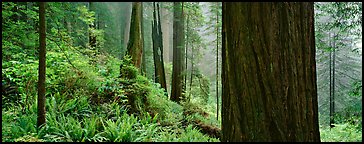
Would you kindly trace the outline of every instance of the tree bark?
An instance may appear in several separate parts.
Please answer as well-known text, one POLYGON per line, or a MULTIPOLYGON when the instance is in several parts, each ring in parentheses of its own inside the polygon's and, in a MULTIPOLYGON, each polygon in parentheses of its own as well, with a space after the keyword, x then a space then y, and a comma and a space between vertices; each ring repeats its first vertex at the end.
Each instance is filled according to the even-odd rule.
POLYGON ((313 3, 285 3, 223 3, 223 33, 222 78, 223 88, 222 125, 223 137, 221 141, 320 141, 318 118, 317 87, 316 80, 315 46, 314 31, 314 12, 313 3))
POLYGON ((159 51, 160 44, 158 38, 159 34, 158 31, 158 27, 156 10, 155 1, 153 4, 153 16, 152 31, 153 49, 153 54, 155 70, 155 82, 158 83, 162 84, 160 80, 162 68, 161 65, 161 56, 158 51, 159 51))
POLYGON ((46 111, 45 106, 45 94, 46 90, 45 88, 46 68, 46 32, 45 13, 45 2, 40 2, 39 5, 39 23, 40 21, 39 28, 40 32, 39 39, 40 43, 39 60, 38 82, 38 110, 37 127, 39 128, 44 124, 46 123, 46 119, 45 115, 46 111))
POLYGON ((174 9, 173 30, 173 62, 172 79, 172 83, 171 100, 179 103, 183 95, 182 96, 183 86, 183 82, 184 76, 183 78, 184 67, 183 63, 184 53, 184 41, 183 10, 183 5, 179 2, 174 2, 174 9))
POLYGON ((131 28, 129 36, 130 36, 129 39, 127 50, 127 54, 129 54, 131 56, 133 64, 138 68, 140 68, 141 64, 143 49, 143 41, 141 33, 141 2, 133 2, 132 9, 131 21, 130 28, 131 28))
POLYGON ((163 54, 164 56, 163 47, 163 34, 161 24, 161 20, 160 16, 161 18, 160 12, 159 3, 157 3, 158 20, 158 31, 159 47, 161 54, 160 53, 161 65, 161 70, 160 83, 161 85, 165 90, 167 97, 168 95, 166 81, 165 72, 164 63, 163 54))

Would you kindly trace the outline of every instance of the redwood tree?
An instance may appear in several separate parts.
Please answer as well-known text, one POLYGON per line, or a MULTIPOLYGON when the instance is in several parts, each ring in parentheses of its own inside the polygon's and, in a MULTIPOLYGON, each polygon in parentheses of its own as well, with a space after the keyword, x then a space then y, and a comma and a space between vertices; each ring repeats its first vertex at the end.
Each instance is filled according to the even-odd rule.
POLYGON ((183 75, 184 69, 185 68, 183 63, 184 59, 184 35, 183 6, 182 2, 174 2, 174 8, 173 29, 173 56, 172 85, 171 96, 171 100, 178 102, 180 101, 183 95, 182 94, 184 83, 184 79, 183 75))
POLYGON ((223 32, 222 77, 223 90, 222 105, 222 130, 223 136, 222 141, 320 141, 318 119, 315 50, 314 27, 314 13, 313 2, 287 3, 223 3, 223 32))
POLYGON ((46 68, 46 32, 45 13, 45 2, 40 2, 39 5, 39 40, 40 44, 39 49, 39 62, 38 81, 38 111, 37 126, 38 128, 44 124, 46 123, 46 119, 45 115, 46 111, 45 106, 45 92, 46 92, 45 88, 46 68))
POLYGON ((141 2, 133 2, 132 7, 132 11, 130 29, 129 40, 127 48, 127 54, 129 54, 131 56, 133 64, 138 68, 140 68, 141 64, 143 48, 143 42, 141 28, 141 2))
POLYGON ((164 69, 163 54, 163 39, 162 35, 161 26, 159 4, 157 4, 157 8, 156 9, 155 2, 153 4, 153 18, 152 29, 153 49, 153 54, 155 70, 155 82, 159 83, 160 84, 162 88, 164 88, 167 93, 167 91, 166 82, 164 69))

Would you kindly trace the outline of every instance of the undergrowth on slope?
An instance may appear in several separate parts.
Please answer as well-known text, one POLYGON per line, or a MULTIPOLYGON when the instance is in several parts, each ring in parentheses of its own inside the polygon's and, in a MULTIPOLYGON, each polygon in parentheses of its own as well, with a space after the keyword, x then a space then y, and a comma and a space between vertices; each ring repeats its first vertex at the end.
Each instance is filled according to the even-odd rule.
POLYGON ((8 56, 10 60, 3 62, 2 80, 2 84, 8 85, 16 90, 16 94, 9 93, 3 96, 2 100, 6 102, 2 110, 2 142, 98 142, 107 141, 111 142, 166 141, 220 141, 201 133, 198 128, 190 126, 186 127, 182 125, 184 108, 176 103, 169 100, 164 91, 160 86, 141 75, 132 66, 128 66, 128 70, 132 70, 136 73, 131 73, 133 80, 119 77, 119 67, 122 61, 105 54, 97 56, 91 64, 92 58, 82 54, 70 47, 67 53, 52 50, 47 53, 47 72, 46 83, 47 87, 46 96, 46 125, 37 131, 36 127, 37 109, 37 103, 36 99, 37 95, 37 73, 38 63, 37 58, 31 55, 23 54, 8 56), (148 107, 142 114, 136 115, 129 113, 130 108, 128 101, 126 92, 132 92, 138 96, 144 91, 148 91, 145 96, 147 97, 148 107), (128 87, 120 84, 121 81, 133 82, 134 86, 128 87))

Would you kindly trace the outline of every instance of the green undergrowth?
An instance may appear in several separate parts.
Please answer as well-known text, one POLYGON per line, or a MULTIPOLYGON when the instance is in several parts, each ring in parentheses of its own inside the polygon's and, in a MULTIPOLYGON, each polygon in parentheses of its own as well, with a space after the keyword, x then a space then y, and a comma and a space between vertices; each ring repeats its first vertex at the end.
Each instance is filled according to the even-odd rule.
MULTIPOLYGON (((129 142, 159 142, 168 141, 195 142, 218 141, 220 140, 201 133, 201 130, 190 123, 185 124, 181 123, 186 119, 183 115, 184 108, 183 106, 169 100, 164 91, 159 85, 139 74, 138 69, 132 66, 127 66, 126 72, 133 77, 133 79, 120 77, 120 64, 125 62, 104 53, 93 57, 80 53, 81 48, 62 45, 66 52, 57 49, 55 45, 50 42, 47 54, 46 85, 46 124, 38 132, 36 128, 37 116, 37 93, 38 59, 36 55, 29 53, 5 54, 6 61, 2 63, 3 68, 2 73, 2 84, 15 91, 14 92, 3 95, 2 116, 2 142, 9 142, 129 142), (134 114, 130 113, 130 107, 127 97, 127 93, 131 93, 138 97, 142 95, 146 97, 147 108, 138 114, 134 114), (132 83, 132 86, 127 86, 122 82, 127 82, 132 83)), ((5 50, 15 51, 19 50, 5 45, 5 50)), ((194 116, 200 119, 205 119, 204 117, 194 116)))
POLYGON ((322 126, 320 127, 320 131, 321 141, 324 142, 361 142, 362 140, 362 128, 358 129, 357 126, 354 125, 349 123, 344 123, 342 124, 336 124, 335 127, 331 128, 328 126, 322 126))
MULTIPOLYGON (((211 97, 207 102, 200 97, 191 98, 190 102, 184 102, 180 105, 169 100, 161 86, 140 75, 133 66, 128 68, 134 76, 135 87, 130 88, 120 85, 121 81, 130 81, 130 79, 119 78, 120 72, 120 65, 122 61, 106 54, 98 55, 94 63, 89 62, 93 59, 74 50, 70 49, 67 53, 56 51, 47 51, 47 65, 46 120, 47 124, 37 132, 36 126, 37 114, 36 90, 38 61, 34 55, 18 53, 6 56, 7 60, 2 62, 2 84, 15 92, 4 94, 2 98, 3 102, 2 109, 2 142, 125 142, 217 142, 221 140, 203 134, 200 128, 195 126, 194 122, 199 121, 204 124, 219 128, 221 127, 221 117, 216 121, 215 105, 211 97), (139 95, 141 91, 147 91, 146 95, 148 106, 145 112, 138 115, 128 113, 129 108, 126 92, 132 92, 139 95)), ((350 123, 342 123, 331 129, 326 127, 320 127, 321 140, 325 142, 338 141, 362 141, 362 130, 350 123)))

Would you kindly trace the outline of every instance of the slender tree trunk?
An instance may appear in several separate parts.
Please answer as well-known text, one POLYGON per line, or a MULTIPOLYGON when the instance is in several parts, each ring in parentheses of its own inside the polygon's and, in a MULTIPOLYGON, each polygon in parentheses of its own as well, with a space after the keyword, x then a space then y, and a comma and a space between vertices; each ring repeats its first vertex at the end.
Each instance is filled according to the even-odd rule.
POLYGON ((180 3, 182 2, 174 2, 174 9, 173 30, 173 62, 172 79, 172 83, 171 100, 176 102, 180 102, 180 101, 183 97, 182 93, 183 89, 183 78, 184 67, 183 63, 184 53, 184 41, 183 10, 183 4, 180 3))
POLYGON ((189 36, 188 38, 189 33, 188 28, 189 30, 189 15, 187 15, 186 22, 186 34, 187 32, 186 37, 186 39, 185 44, 186 42, 185 51, 185 67, 186 69, 184 79, 184 87, 187 88, 187 69, 188 67, 187 62, 188 50, 187 52, 188 48, 188 44, 189 38, 188 40, 189 36))
POLYGON ((46 119, 45 114, 46 114, 45 103, 45 94, 46 90, 45 88, 46 68, 46 32, 45 13, 45 7, 46 3, 44 2, 40 2, 39 5, 39 20, 40 24, 39 27, 40 33, 39 37, 40 45, 39 58, 38 87, 38 110, 37 127, 39 128, 44 124, 46 123, 46 119))
MULTIPOLYGON (((92 29, 96 29, 96 25, 94 24, 96 24, 96 20, 91 24, 89 26, 90 29, 89 34, 89 42, 90 48, 94 50, 95 48, 96 50, 96 38, 93 32, 92 33, 92 29)), ((89 2, 89 8, 91 11, 95 11, 95 7, 93 3, 94 2, 89 2)), ((96 16, 95 17, 96 19, 96 16)))
POLYGON ((313 3, 303 2, 305 3, 223 3, 223 70, 222 80, 223 84, 222 111, 222 141, 320 141, 318 118, 316 73, 314 27, 314 12, 313 3))
POLYGON ((186 67, 183 63, 184 60, 186 56, 184 43, 185 41, 185 36, 184 32, 185 34, 184 27, 185 22, 184 24, 185 17, 184 8, 184 4, 182 1, 182 21, 181 19, 182 28, 181 30, 183 35, 180 36, 183 36, 182 40, 182 44, 183 44, 181 48, 182 48, 181 53, 182 51, 182 54, 180 58, 181 63, 182 67, 181 71, 182 73, 182 93, 185 93, 186 87, 185 83, 184 82, 186 76, 187 70, 186 72, 186 67))
POLYGON ((190 92, 188 97, 188 101, 190 101, 192 92, 192 88, 193 80, 194 72, 193 74, 194 70, 194 49, 192 44, 191 49, 191 68, 190 83, 190 88, 189 90, 190 92))
MULTIPOLYGON (((219 28, 218 26, 219 18, 218 16, 219 14, 217 9, 216 16, 216 32, 217 30, 216 35, 216 39, 217 43, 216 48, 216 60, 217 58, 216 63, 216 94, 217 106, 216 104, 217 108, 217 119, 218 121, 219 113, 219 95, 218 86, 219 88, 218 82, 219 74, 218 70, 219 66, 219 58, 218 60, 219 56, 218 52, 219 48, 219 28)), ((218 6, 218 3, 217 4, 218 6)))
MULTIPOLYGON (((332 92, 333 96, 333 115, 335 115, 335 59, 336 55, 335 57, 336 45, 336 35, 334 32, 334 37, 333 46, 334 50, 333 48, 333 71, 332 69, 333 75, 332 74, 333 78, 333 85, 332 90, 333 88, 333 94, 332 92)), ((334 119, 333 118, 333 123, 335 123, 334 119)))
MULTIPOLYGON (((334 126, 333 123, 333 108, 332 103, 333 105, 332 101, 333 103, 332 98, 332 66, 331 68, 332 64, 332 51, 330 48, 329 57, 330 57, 329 60, 329 87, 330 91, 329 89, 330 105, 330 110, 329 117, 330 115, 330 120, 329 124, 330 128, 334 126)), ((330 39, 330 47, 332 47, 332 42, 330 39)), ((329 36, 331 39, 331 34, 329 36)))
POLYGON ((161 63, 161 74, 160 79, 161 85, 165 90, 167 96, 168 98, 168 93, 167 89, 166 78, 165 73, 163 54, 164 55, 163 49, 164 51, 163 42, 163 34, 161 24, 161 17, 159 3, 157 3, 158 20, 158 31, 159 37, 158 35, 159 42, 158 40, 159 44, 159 48, 161 53, 160 55, 161 63))
POLYGON ((336 36, 337 36, 334 32, 333 41, 333 52, 332 67, 332 115, 330 121, 330 128, 335 126, 333 125, 335 122, 334 116, 335 114, 335 59, 336 43, 336 36))
POLYGON ((159 55, 159 50, 160 45, 158 35, 159 37, 158 28, 157 18, 155 2, 153 2, 153 14, 152 31, 153 49, 153 54, 155 70, 155 82, 160 84, 162 85, 161 81, 160 80, 162 68, 161 65, 161 55, 159 55))
POLYGON ((142 55, 143 51, 143 41, 141 31, 141 17, 140 19, 141 13, 141 2, 133 2, 132 9, 131 21, 130 28, 131 28, 129 36, 130 36, 127 49, 128 50, 127 53, 128 54, 131 56, 133 63, 137 68, 140 68, 141 64, 142 55))
POLYGON ((146 75, 146 69, 147 71, 146 66, 146 55, 145 51, 146 47, 145 45, 146 43, 144 41, 144 28, 143 23, 144 19, 143 15, 144 11, 143 3, 141 3, 141 17, 140 15, 142 23, 141 24, 141 30, 143 45, 143 51, 144 51, 142 55, 143 55, 142 58, 142 73, 145 77, 146 75))

